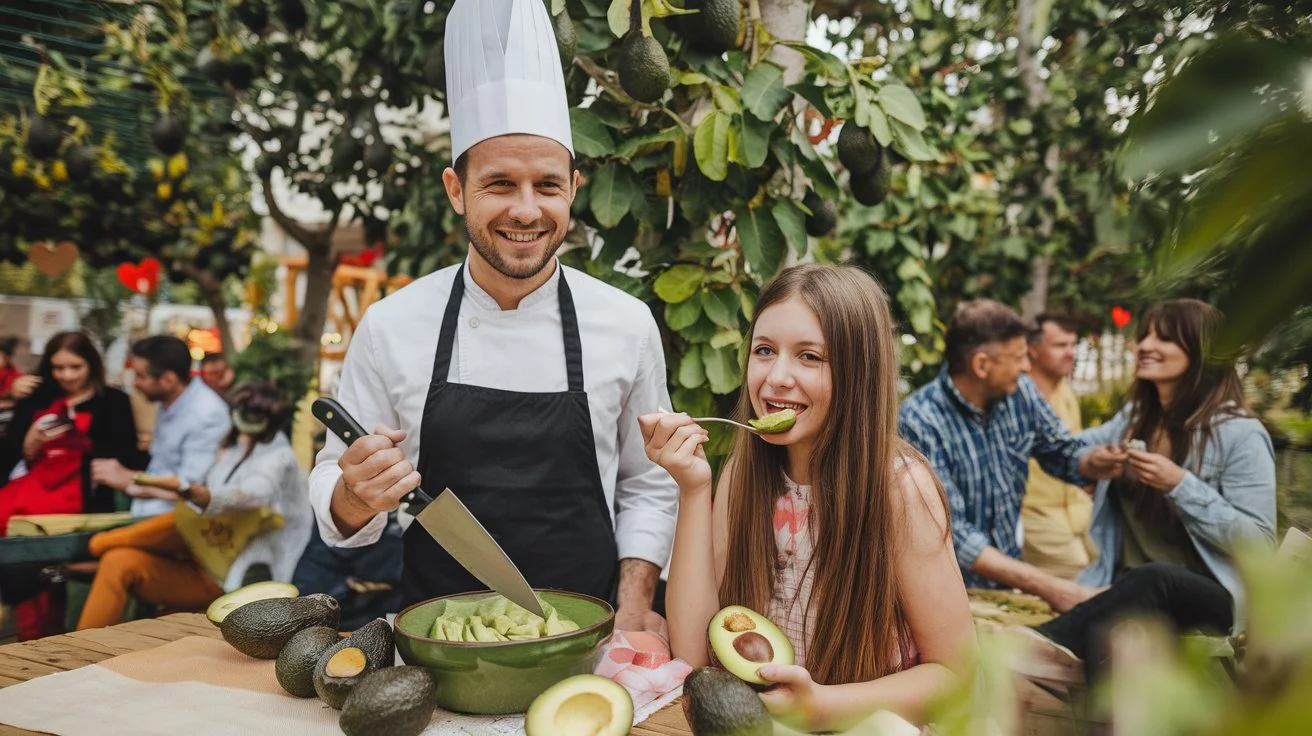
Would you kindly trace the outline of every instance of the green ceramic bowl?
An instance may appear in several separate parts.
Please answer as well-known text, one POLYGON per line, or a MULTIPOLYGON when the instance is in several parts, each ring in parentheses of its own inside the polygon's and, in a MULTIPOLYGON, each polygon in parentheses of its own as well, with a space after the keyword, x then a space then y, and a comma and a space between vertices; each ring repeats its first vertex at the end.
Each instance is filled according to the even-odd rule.
POLYGON ((434 598, 412 605, 397 616, 394 623, 396 649, 405 663, 428 668, 436 684, 438 706, 449 711, 483 715, 525 712, 537 696, 549 687, 570 676, 594 672, 604 645, 610 639, 614 625, 614 610, 607 602, 586 595, 556 590, 535 590, 542 600, 554 606, 560 614, 578 624, 578 630, 559 635, 530 640, 505 642, 453 642, 428 638, 433 621, 444 613, 447 600, 477 600, 492 597, 494 593, 485 591, 434 598))

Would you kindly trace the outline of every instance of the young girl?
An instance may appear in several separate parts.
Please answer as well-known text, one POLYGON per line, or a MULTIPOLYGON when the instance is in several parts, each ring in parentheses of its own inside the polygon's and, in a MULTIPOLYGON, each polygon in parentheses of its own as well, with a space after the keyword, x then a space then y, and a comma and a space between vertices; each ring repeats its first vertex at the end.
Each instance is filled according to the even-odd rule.
POLYGON ((784 433, 739 436, 712 498, 712 472, 701 447, 708 434, 685 414, 665 413, 640 417, 648 457, 668 470, 680 487, 681 499, 667 594, 672 654, 696 667, 708 664, 707 627, 720 607, 738 603, 765 614, 789 636, 798 659, 795 666, 762 666, 759 676, 778 685, 762 695, 769 710, 783 721, 811 730, 844 728, 877 710, 891 710, 912 721, 924 722, 928 704, 961 673, 973 655, 974 631, 967 598, 948 532, 948 510, 942 488, 926 465, 896 434, 898 364, 894 326, 883 289, 857 268, 807 265, 787 269, 762 291, 749 332, 750 348, 737 414, 740 420, 788 409, 797 411, 796 423, 784 433))

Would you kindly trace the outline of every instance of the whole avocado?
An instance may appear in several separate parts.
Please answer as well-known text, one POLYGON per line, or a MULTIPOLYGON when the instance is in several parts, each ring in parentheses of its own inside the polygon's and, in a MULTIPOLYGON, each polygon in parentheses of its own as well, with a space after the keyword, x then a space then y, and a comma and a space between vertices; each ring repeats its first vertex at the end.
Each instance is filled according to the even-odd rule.
POLYGON ((687 9, 697 9, 698 13, 678 16, 681 30, 692 46, 704 52, 718 54, 730 50, 737 45, 740 32, 742 7, 739 0, 686 0, 683 6, 687 9))
POLYGON ((743 681, 726 671, 708 667, 702 667, 688 675, 684 682, 683 706, 685 717, 695 736, 772 736, 773 723, 759 695, 743 681))
POLYGON ((435 708, 436 686, 427 669, 415 666, 396 666, 369 672, 350 693, 342 707, 338 725, 346 736, 417 736, 428 726, 435 708))
POLYGON ((340 605, 330 596, 319 593, 295 598, 275 598, 254 601, 231 611, 219 626, 223 638, 233 647, 247 656, 263 659, 276 659, 287 642, 299 631, 316 626, 336 627, 340 619, 340 605))
POLYGON ((672 77, 669 62, 661 45, 655 38, 643 35, 637 31, 630 31, 622 45, 618 67, 621 88, 631 97, 639 102, 650 103, 657 102, 671 85, 672 77))
POLYGON ((340 638, 335 628, 326 626, 315 626, 297 632, 282 649, 277 659, 275 667, 275 675, 281 687, 292 695, 303 698, 316 696, 313 677, 315 667, 321 655, 328 649, 339 642, 340 638))
POLYGON ((802 202, 811 212, 806 218, 806 230, 809 235, 819 237, 831 232, 837 223, 838 216, 837 205, 833 202, 822 198, 813 190, 808 188, 802 202))
POLYGON ((879 204, 887 197, 891 187, 891 163, 888 156, 884 154, 875 170, 863 175, 853 174, 850 181, 850 187, 854 198, 864 206, 873 206, 879 204))
POLYGON ((563 11, 560 14, 552 17, 552 23, 555 33, 559 53, 563 67, 568 68, 573 62, 578 43, 578 36, 574 25, 567 12, 563 11))
POLYGON ((883 156, 883 149, 870 131, 857 125, 854 121, 849 120, 842 126, 837 143, 837 152, 840 162, 855 176, 873 171, 878 167, 883 156))

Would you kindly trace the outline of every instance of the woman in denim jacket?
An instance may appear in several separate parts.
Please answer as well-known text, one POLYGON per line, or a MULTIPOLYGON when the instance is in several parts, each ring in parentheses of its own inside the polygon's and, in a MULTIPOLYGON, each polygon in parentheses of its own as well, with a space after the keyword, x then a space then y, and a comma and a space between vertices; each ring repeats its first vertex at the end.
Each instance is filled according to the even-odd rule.
POLYGON ((1208 359, 1210 342, 1221 322, 1220 312, 1201 301, 1182 299, 1159 303, 1144 316, 1137 337, 1137 379, 1127 405, 1108 423, 1080 434, 1088 444, 1122 444, 1130 456, 1123 477, 1096 485, 1091 533, 1101 552, 1099 559, 1080 575, 1077 582, 1103 590, 1075 608, 1037 630, 1083 660, 1087 679, 1092 682, 1107 661, 1106 634, 1117 621, 1133 615, 1156 615, 1177 629, 1227 633, 1243 629, 1243 589, 1232 555, 1245 543, 1274 544, 1276 528, 1276 491, 1274 455, 1269 435, 1245 404, 1241 383, 1233 363, 1208 359))

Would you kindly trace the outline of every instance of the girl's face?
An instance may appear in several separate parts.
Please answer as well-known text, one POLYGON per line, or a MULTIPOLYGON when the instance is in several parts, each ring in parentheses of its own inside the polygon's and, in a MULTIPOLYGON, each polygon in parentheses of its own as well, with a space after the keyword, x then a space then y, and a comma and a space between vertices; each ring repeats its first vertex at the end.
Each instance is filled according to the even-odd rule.
POLYGON ((1180 345, 1160 338, 1155 329, 1151 329, 1137 347, 1137 378, 1155 382, 1174 382, 1184 376, 1189 367, 1189 357, 1180 345))
POLYGON ((788 431, 761 435, 761 439, 776 445, 788 445, 816 440, 828 414, 832 390, 829 358, 818 318, 801 298, 795 295, 785 301, 774 304, 760 314, 753 334, 747 366, 746 386, 753 409, 758 417, 786 409, 797 411, 797 421, 788 431))
POLYGON ((60 350, 52 356, 51 363, 53 376, 66 394, 74 394, 83 390, 87 387, 89 376, 89 367, 86 361, 71 351, 65 350, 60 350))

